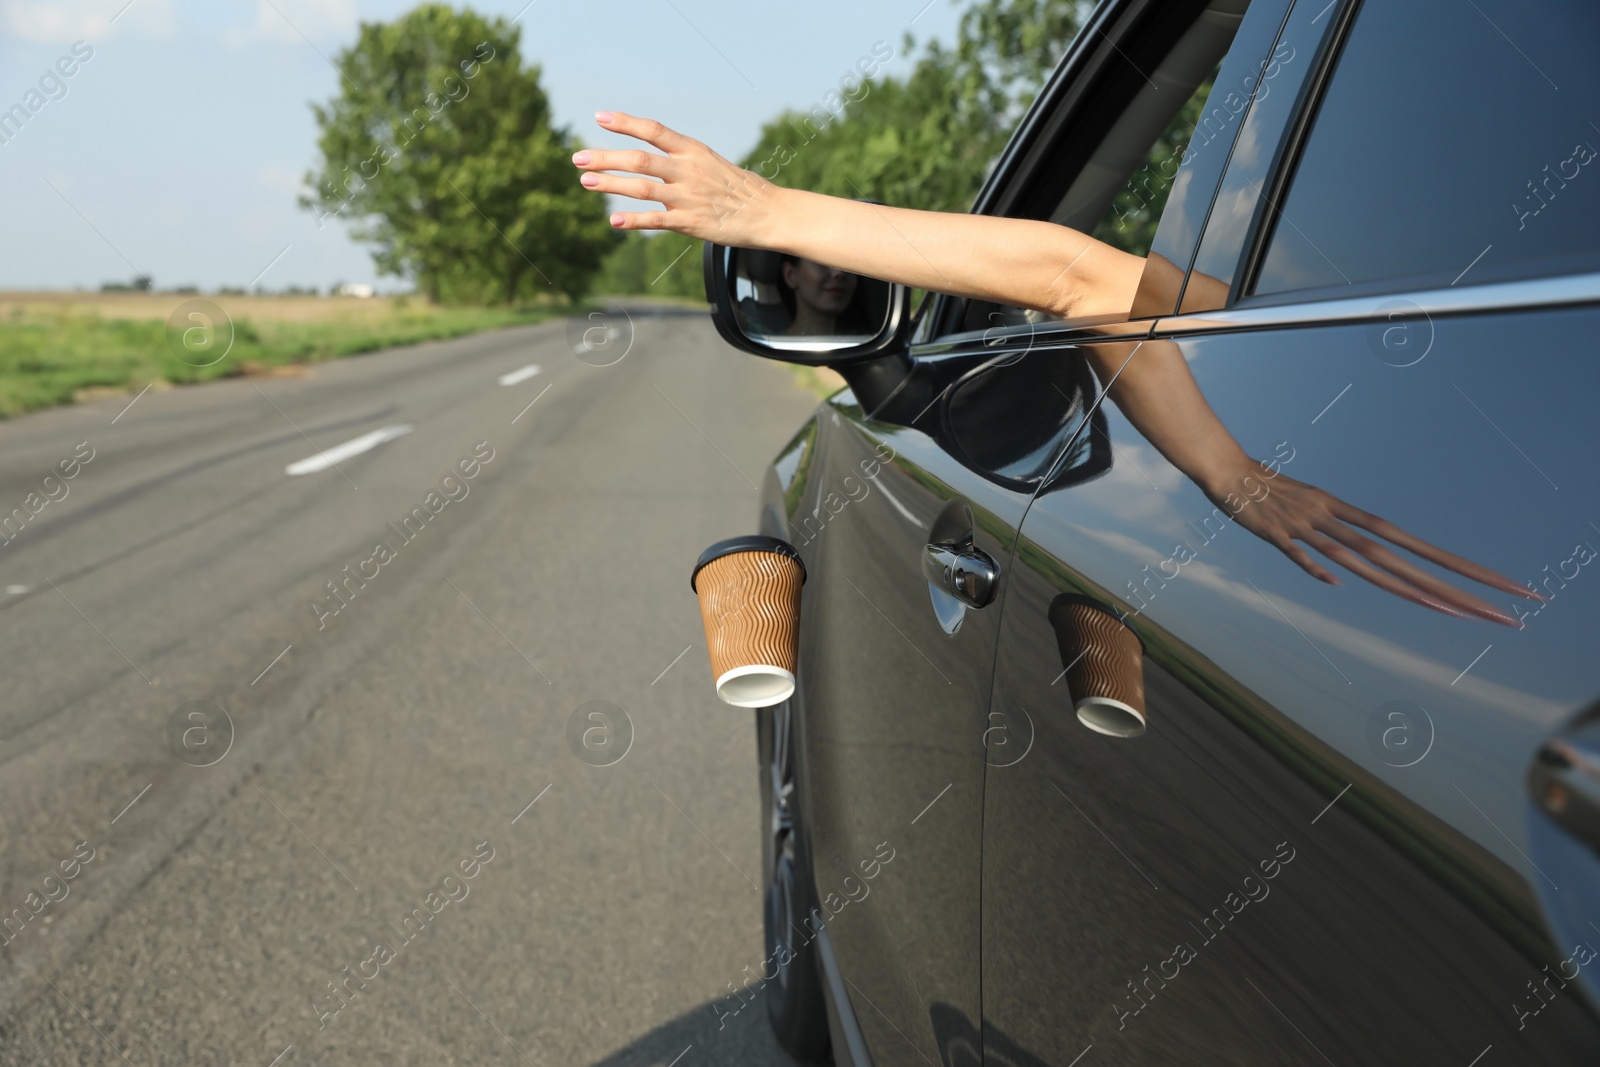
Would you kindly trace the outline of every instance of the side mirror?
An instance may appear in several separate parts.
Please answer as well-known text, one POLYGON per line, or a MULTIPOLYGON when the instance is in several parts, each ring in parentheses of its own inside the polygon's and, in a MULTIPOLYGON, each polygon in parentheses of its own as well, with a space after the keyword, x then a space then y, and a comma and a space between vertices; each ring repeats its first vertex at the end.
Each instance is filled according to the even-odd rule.
POLYGON ((910 291, 904 286, 844 272, 772 251, 734 248, 706 242, 704 268, 707 299, 719 334, 731 345, 756 355, 799 364, 839 367, 879 359, 903 340, 910 323, 910 291))

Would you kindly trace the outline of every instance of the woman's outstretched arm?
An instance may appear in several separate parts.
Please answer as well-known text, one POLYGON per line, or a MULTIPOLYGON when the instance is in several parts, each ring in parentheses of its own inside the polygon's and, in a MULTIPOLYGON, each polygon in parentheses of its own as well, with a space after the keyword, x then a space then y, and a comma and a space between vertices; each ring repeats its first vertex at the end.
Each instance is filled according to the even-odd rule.
MULTIPOLYGON (((588 188, 664 205, 665 210, 614 214, 611 221, 619 229, 668 230, 730 246, 784 252, 858 274, 957 296, 989 300, 1069 318, 1127 315, 1147 261, 1055 223, 893 208, 779 187, 660 123, 619 113, 599 112, 600 126, 646 141, 663 155, 637 150, 583 150, 572 158, 588 188)), ((1263 465, 1249 457, 1210 408, 1175 343, 1153 342, 1090 346, 1090 362, 1111 398, 1146 439, 1219 505, 1242 491, 1254 504, 1233 512, 1238 521, 1320 581, 1338 582, 1303 546, 1307 546, 1393 594, 1438 611, 1516 626, 1516 620, 1480 598, 1441 581, 1392 551, 1383 540, 1502 592, 1539 600, 1538 595, 1483 566, 1444 551, 1317 488, 1276 473, 1266 496, 1250 495, 1266 475, 1263 465)), ((1158 260, 1157 269, 1177 269, 1158 260)))
POLYGON ((660 151, 587 149, 573 156, 588 188, 663 204, 665 210, 613 214, 615 228, 668 230, 727 245, 785 252, 854 273, 947 294, 995 301, 1064 318, 1126 314, 1131 307, 1145 260, 1055 223, 888 207, 784 188, 733 164, 703 144, 653 121, 619 113, 598 112, 600 126, 644 141, 660 151))

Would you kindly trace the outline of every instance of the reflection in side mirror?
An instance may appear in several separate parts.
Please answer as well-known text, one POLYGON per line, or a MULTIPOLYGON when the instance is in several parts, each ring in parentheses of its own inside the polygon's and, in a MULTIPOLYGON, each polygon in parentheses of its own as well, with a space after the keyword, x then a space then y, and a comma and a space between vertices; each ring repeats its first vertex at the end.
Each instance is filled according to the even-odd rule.
POLYGON ((790 343, 820 342, 836 349, 868 342, 880 334, 888 322, 891 305, 891 285, 880 280, 841 271, 819 263, 782 253, 763 250, 731 249, 730 272, 734 315, 740 330, 751 339, 784 348, 790 343))
MULTIPOLYGON (((772 359, 801 364, 839 367, 870 364, 888 357, 898 366, 905 363, 905 346, 910 323, 910 291, 903 286, 839 270, 776 251, 732 248, 707 242, 705 258, 706 294, 719 335, 736 348, 772 359)), ((898 371, 885 377, 886 387, 898 382, 903 375, 898 371)))

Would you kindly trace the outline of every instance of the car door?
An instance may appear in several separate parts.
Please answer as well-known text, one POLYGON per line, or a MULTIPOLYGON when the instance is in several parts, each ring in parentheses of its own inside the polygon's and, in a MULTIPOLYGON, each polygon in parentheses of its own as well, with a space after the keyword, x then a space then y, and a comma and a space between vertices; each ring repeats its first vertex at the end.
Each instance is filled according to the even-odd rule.
POLYGON ((1034 355, 1025 330, 937 334, 874 367, 849 369, 853 385, 830 398, 774 464, 763 528, 794 543, 807 566, 794 742, 802 832, 813 873, 821 963, 836 1006, 842 1001, 849 1019, 835 1032, 836 1056, 892 1064, 938 1057, 954 1043, 980 1055, 974 1032, 950 1028, 953 1020, 974 1020, 980 1011, 980 872, 986 719, 1000 615, 1018 524, 1027 505, 1089 408, 1094 386, 1086 366, 1034 355))
MULTIPOLYGON (((1600 29, 1593 7, 1564 3, 1517 23, 1512 45, 1498 4, 1463 10, 1434 0, 1296 3, 1278 37, 1298 58, 1248 110, 1205 224, 1179 314, 1161 319, 1134 359, 1181 359, 1232 436, 1266 464, 1254 486, 1229 502, 1209 499, 1108 402, 1083 431, 1104 437, 1104 468, 1052 479, 1027 511, 1005 606, 992 713, 1035 726, 1027 758, 988 770, 984 846, 984 1027, 987 1063, 1573 1063, 1593 1061, 1600 884, 1594 845, 1592 710, 1600 685, 1591 645, 1600 628, 1600 594, 1586 584, 1600 543, 1600 480, 1588 458, 1597 370, 1583 350, 1600 325, 1600 180, 1582 184, 1600 136, 1582 112, 1599 87, 1591 57, 1600 29), (1522 597, 1400 549, 1419 569, 1492 605, 1511 625, 1431 609, 1328 562, 1342 584, 1318 582, 1251 529, 1251 508, 1282 507, 1292 479, 1395 525, 1415 548, 1484 578, 1498 571, 1544 598, 1522 597), (1063 604, 1098 603, 1141 674, 1121 683, 1148 718, 1138 737, 1086 729, 1075 705, 1108 683, 1068 669, 1083 642, 1063 604), (1447 155, 1474 162, 1445 172, 1433 165, 1447 155)), ((1374 535, 1345 523, 1352 545, 1374 535)))
MULTIPOLYGON (((1024 510, 1088 418, 1095 385, 1088 354, 1102 349, 1115 359, 1133 350, 1154 321, 1060 324, 1020 309, 935 297, 922 315, 908 362, 847 370, 854 387, 833 398, 777 465, 786 511, 768 522, 799 545, 810 575, 803 618, 800 727, 795 753, 802 768, 801 802, 819 899, 838 891, 820 955, 836 1003, 844 999, 874 1063, 978 1063, 981 1058, 981 860, 985 761, 1007 761, 1030 744, 1027 727, 988 715, 994 653, 1017 528, 1024 510), (843 879, 881 846, 894 850, 862 907, 847 902, 843 879), (959 583, 974 562, 993 567, 999 576, 980 607, 959 583)), ((1180 5, 1108 4, 1069 55, 999 161, 979 208, 986 213, 1050 218, 1123 241, 1149 229, 1172 188, 1172 174, 1146 166, 1135 193, 1110 206, 1085 193, 1072 174, 1122 166, 1136 167, 1168 127, 1170 116, 1139 115, 1134 143, 1107 137, 1095 100, 1061 101, 1081 84, 1078 67, 1097 69, 1103 94, 1128 92, 1143 77, 1133 63, 1092 45, 1109 19, 1135 20, 1167 38, 1176 11, 1188 26, 1207 6, 1195 0, 1180 5), (1101 148, 1069 163, 1058 147, 1101 148), (1041 169, 1029 161, 1042 152, 1058 165, 1041 169)), ((1205 29, 1212 47, 1185 58, 1183 74, 1197 83, 1208 76, 1238 24, 1224 15, 1205 29)), ((858 1056, 851 1035, 846 1026, 835 1034, 836 1056, 858 1056)), ((1176 277, 1156 271, 1150 292, 1172 285, 1167 310, 1177 305, 1176 277)), ((1219 149, 1204 164, 1213 182, 1227 154, 1219 149)), ((1074 470, 1101 460, 1092 446, 1069 464, 1074 470)))
MULTIPOLYGON (((768 519, 768 533, 786 529, 809 569, 802 646, 801 792, 819 897, 839 889, 839 913, 829 921, 822 958, 836 1000, 845 999, 874 1063, 979 1063, 983 1057, 980 939, 984 769, 1024 757, 1033 740, 1026 718, 989 714, 992 657, 1013 560, 1016 525, 1047 477, 1084 477, 1107 462, 1099 439, 1083 435, 1097 387, 1090 366, 1128 358, 1154 323, 1154 312, 1123 321, 1060 323, 1021 309, 934 297, 906 366, 849 372, 857 386, 833 398, 776 465, 785 514, 768 519), (987 558, 1000 572, 992 600, 980 608, 943 584, 962 556, 987 558), (842 880, 880 845, 894 850, 863 905, 843 902, 842 880), (1082 442, 1063 462, 1069 441, 1082 442)), ((1115 19, 1153 27, 1163 50, 1188 39, 1168 87, 1208 83, 1239 26, 1240 3, 1217 5, 1110 4, 1085 31, 1000 161, 979 209, 987 213, 1053 219, 1142 250, 1168 196, 1201 213, 1223 165, 1236 118, 1213 121, 1214 149, 1176 191, 1170 163, 1174 124, 1196 123, 1195 108, 1139 109, 1107 130, 1104 101, 1137 94, 1143 51, 1131 58, 1093 44, 1115 19), (1107 166, 1133 172, 1121 198, 1103 186, 1107 166), (1097 90, 1084 95, 1079 69, 1092 70, 1097 90), (1200 23, 1201 48, 1188 28, 1200 23)), ((1182 271, 1152 271, 1140 300, 1154 310, 1176 308, 1182 271)), ((1278 26, 1267 12, 1253 33, 1254 51, 1266 57, 1278 26)), ((847 1033, 835 1032, 836 1055, 859 1056, 847 1033)))

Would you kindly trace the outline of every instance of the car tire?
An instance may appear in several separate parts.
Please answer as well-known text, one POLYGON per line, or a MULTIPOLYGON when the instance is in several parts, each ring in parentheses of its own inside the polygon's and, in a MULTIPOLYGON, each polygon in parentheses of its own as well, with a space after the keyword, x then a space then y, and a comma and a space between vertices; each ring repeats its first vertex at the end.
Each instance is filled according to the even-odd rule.
POLYGON ((791 701, 756 712, 761 778, 764 892, 763 907, 766 955, 762 970, 763 977, 776 966, 776 976, 764 983, 769 1020, 778 1043, 795 1058, 811 1063, 826 1060, 831 1039, 816 948, 804 920, 815 906, 813 881, 798 831, 791 701))

